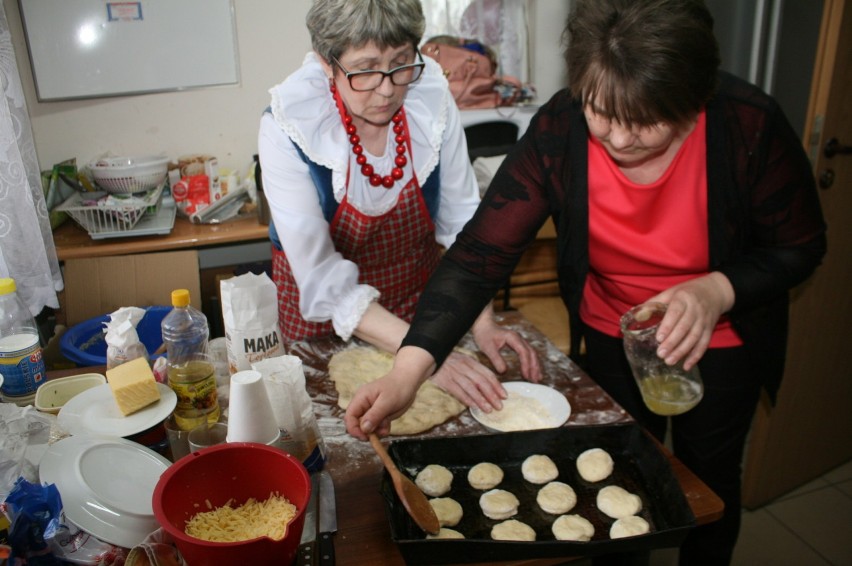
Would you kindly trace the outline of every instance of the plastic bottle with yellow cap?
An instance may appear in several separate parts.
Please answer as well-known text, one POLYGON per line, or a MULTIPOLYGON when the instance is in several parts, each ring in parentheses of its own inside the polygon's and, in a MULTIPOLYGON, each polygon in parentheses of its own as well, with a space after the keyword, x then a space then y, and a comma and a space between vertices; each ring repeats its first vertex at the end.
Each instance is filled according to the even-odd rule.
POLYGON ((162 335, 167 357, 169 386, 176 392, 178 400, 174 415, 178 427, 184 430, 190 430, 205 422, 212 423, 217 422, 220 416, 220 407, 218 401, 217 386, 213 361, 208 352, 209 328, 206 316, 190 305, 190 295, 188 289, 177 289, 172 292, 171 297, 173 308, 162 321, 162 335))

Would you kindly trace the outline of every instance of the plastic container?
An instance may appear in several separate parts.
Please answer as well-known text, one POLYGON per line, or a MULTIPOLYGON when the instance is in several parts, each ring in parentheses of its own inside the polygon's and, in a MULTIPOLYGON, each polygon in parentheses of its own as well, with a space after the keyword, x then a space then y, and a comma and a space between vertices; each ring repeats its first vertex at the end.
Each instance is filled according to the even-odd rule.
POLYGON ((159 156, 123 156, 119 157, 104 157, 88 165, 96 185, 113 194, 130 194, 149 190, 158 186, 166 179, 168 172, 168 158, 159 156))
POLYGON ((57 414, 68 401, 75 396, 91 388, 107 383, 106 376, 96 373, 87 373, 53 379, 41 385, 36 392, 35 401, 36 410, 53 414, 57 414))
POLYGON ((27 306, 18 295, 16 282, 10 278, 0 278, 0 373, 4 378, 0 391, 4 401, 24 406, 32 404, 38 387, 46 381, 46 370, 37 325, 27 306))
MULTIPOLYGON (((102 315, 79 323, 66 330, 60 339, 60 351, 65 358, 81 367, 85 367, 106 365, 107 361, 106 351, 107 347, 103 331, 105 323, 109 321, 109 315, 102 315)), ((164 356, 165 354, 153 355, 163 343, 161 325, 164 318, 173 308, 168 306, 152 306, 146 308, 146 313, 136 328, 138 336, 145 346, 151 360, 164 356)))
POLYGON ((164 530, 171 536, 185 561, 190 565, 250 564, 254 566, 293 564, 305 522, 305 510, 311 491, 310 479, 306 470, 295 457, 276 448, 254 443, 225 443, 202 449, 178 460, 163 473, 154 490, 152 503, 155 517, 164 530), (297 513, 287 526, 285 536, 279 540, 264 537, 238 542, 209 542, 187 535, 185 531, 186 522, 198 512, 223 506, 230 501, 233 507, 240 506, 250 498, 263 501, 276 492, 297 507, 297 513))
POLYGON ((217 422, 220 415, 215 367, 212 357, 208 353, 209 328, 206 316, 201 312, 190 305, 190 295, 187 289, 176 289, 171 294, 173 309, 163 318, 161 326, 163 340, 166 350, 169 385, 179 397, 174 415, 178 425, 182 430, 190 430, 196 427, 206 419, 210 424, 217 422))

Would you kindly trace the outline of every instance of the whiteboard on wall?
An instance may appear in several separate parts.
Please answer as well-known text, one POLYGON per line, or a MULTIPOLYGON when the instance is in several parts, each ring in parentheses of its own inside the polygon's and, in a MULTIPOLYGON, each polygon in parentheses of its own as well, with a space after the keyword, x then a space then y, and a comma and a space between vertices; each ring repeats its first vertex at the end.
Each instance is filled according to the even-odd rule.
POLYGON ((19 0, 19 2, 39 101, 62 100, 156 92, 206 86, 234 84, 239 82, 238 53, 232 0, 149 0, 127 1, 89 0, 19 0))

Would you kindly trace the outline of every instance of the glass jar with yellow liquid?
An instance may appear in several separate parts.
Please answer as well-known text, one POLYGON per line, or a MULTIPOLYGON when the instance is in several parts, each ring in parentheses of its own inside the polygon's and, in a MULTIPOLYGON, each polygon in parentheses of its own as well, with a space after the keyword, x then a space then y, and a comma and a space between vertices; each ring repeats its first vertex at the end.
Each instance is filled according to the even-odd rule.
POLYGON ((656 338, 657 329, 665 314, 667 306, 663 303, 649 302, 634 307, 622 316, 621 321, 624 349, 645 404, 654 413, 665 416, 682 414, 696 406, 703 397, 703 384, 697 365, 688 371, 684 369, 682 363, 670 366, 657 355, 658 342, 656 338))

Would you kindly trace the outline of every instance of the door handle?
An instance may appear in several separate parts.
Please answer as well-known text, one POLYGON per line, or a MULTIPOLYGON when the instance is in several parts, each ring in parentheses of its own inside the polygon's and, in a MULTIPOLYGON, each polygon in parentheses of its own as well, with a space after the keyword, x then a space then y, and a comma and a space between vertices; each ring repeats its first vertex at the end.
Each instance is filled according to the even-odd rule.
POLYGON ((844 145, 836 138, 831 138, 826 144, 823 153, 826 158, 831 158, 838 154, 852 154, 852 146, 844 145))

